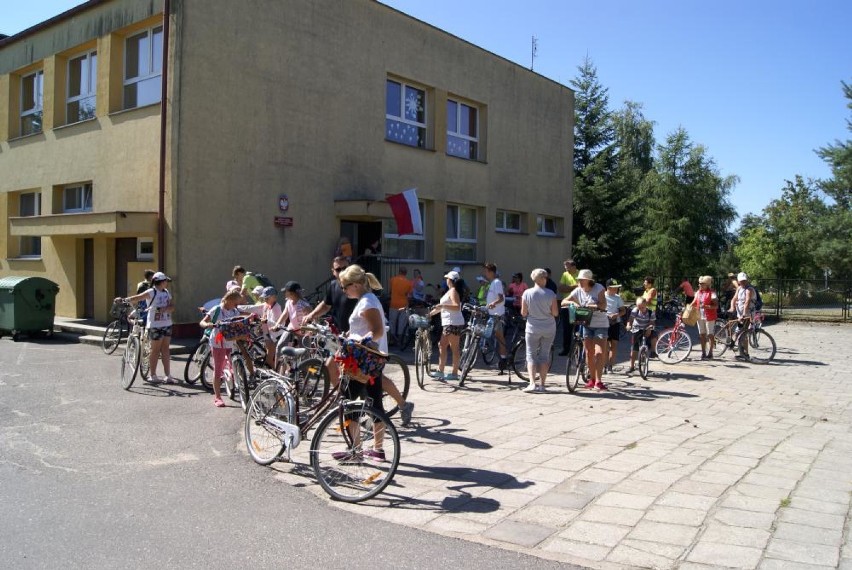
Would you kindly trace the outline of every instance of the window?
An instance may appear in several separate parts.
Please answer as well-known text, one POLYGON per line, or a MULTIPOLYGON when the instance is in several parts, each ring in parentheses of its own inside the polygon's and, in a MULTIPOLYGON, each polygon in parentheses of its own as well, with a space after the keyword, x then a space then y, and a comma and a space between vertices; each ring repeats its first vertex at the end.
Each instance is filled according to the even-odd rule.
POLYGON ((496 215, 496 231, 501 232, 505 232, 520 233, 521 229, 521 215, 520 213, 501 210, 497 210, 496 215))
MULTIPOLYGON (((425 260, 425 236, 409 234, 401 236, 397 234, 397 228, 395 220, 393 218, 384 221, 384 239, 383 252, 386 257, 420 261, 425 260)), ((418 202, 421 220, 425 221, 424 202, 418 202)))
POLYGON ((478 112, 477 108, 452 100, 447 100, 447 155, 474 160, 478 159, 478 112))
POLYGON ((41 132, 42 128, 43 104, 43 71, 39 71, 23 77, 21 81, 21 124, 20 135, 24 136, 41 132))
POLYGON ((453 205, 447 205, 446 237, 446 261, 476 261, 477 231, 477 213, 475 208, 453 205))
POLYGON ((83 55, 69 60, 68 65, 67 97, 66 104, 67 113, 66 120, 69 124, 93 118, 95 117, 97 66, 97 51, 92 51, 83 55))
POLYGON ((154 252, 153 247, 153 238, 137 238, 137 251, 136 255, 137 261, 152 261, 154 252))
POLYGON ((163 27, 159 26, 130 37, 126 40, 125 53, 124 98, 124 108, 127 109, 151 104, 161 101, 161 80, 163 49, 163 27))
MULTIPOLYGON (((31 192, 20 194, 20 201, 19 216, 26 217, 39 216, 41 208, 41 192, 31 192)), ((41 237, 35 236, 24 236, 20 238, 19 257, 41 257, 41 237)))
POLYGON ((554 236, 558 235, 559 225, 556 218, 548 216, 541 216, 540 214, 537 218, 537 234, 544 236, 554 236))
POLYGON ((426 148, 426 94, 424 90, 399 82, 387 80, 386 89, 386 139, 392 141, 415 147, 426 148))
POLYGON ((78 212, 87 212, 92 210, 92 184, 85 184, 65 187, 63 191, 63 210, 65 213, 78 212))

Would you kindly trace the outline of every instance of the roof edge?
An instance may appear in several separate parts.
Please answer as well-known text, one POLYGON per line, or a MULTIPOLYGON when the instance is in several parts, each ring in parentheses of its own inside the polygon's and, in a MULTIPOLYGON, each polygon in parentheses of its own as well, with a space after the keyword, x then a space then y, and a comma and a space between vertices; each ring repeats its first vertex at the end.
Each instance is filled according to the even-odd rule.
POLYGON ((33 35, 42 30, 50 27, 58 23, 71 18, 96 6, 107 2, 110 0, 89 0, 81 4, 57 15, 34 25, 22 31, 7 37, 0 39, 0 49, 33 35))

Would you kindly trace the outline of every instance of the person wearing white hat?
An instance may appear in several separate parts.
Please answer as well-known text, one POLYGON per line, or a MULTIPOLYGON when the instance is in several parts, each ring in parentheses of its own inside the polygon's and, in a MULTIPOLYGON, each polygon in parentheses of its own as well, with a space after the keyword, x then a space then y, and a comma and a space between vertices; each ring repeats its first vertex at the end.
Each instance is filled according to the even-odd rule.
MULTIPOLYGON (((736 338, 741 328, 745 327, 752 318, 755 310, 756 294, 754 287, 749 284, 749 276, 744 272, 740 272, 737 276, 738 285, 732 305, 731 310, 735 310, 738 322, 738 325, 732 338, 736 338)), ((747 360, 747 354, 740 354, 735 358, 747 360)), ((748 342, 742 344, 743 350, 746 353, 748 349, 748 342)))
POLYGON ((603 370, 606 358, 606 342, 609 325, 609 321, 606 314, 606 305, 605 288, 600 284, 595 282, 591 270, 583 269, 577 275, 578 286, 563 300, 562 305, 566 306, 570 304, 580 307, 584 307, 593 310, 590 322, 582 326, 583 332, 583 341, 589 373, 589 378, 585 388, 595 388, 602 392, 608 390, 602 381, 603 370))
POLYGON ((135 303, 143 300, 147 302, 148 309, 146 327, 150 344, 149 367, 150 374, 149 381, 153 383, 161 382, 177 384, 178 380, 170 376, 170 344, 172 333, 172 314, 175 308, 173 297, 166 287, 173 280, 162 272, 155 272, 151 279, 152 287, 144 292, 124 299, 126 303, 135 303), (157 364, 158 360, 162 360, 165 376, 161 378, 156 375, 157 364))
POLYGON ((459 367, 460 357, 459 346, 460 336, 465 324, 464 316, 461 311, 465 286, 459 272, 451 270, 444 277, 447 288, 447 292, 441 297, 439 303, 433 307, 430 313, 430 317, 439 314, 441 315, 442 335, 439 342, 439 356, 438 369, 434 376, 439 379, 452 380, 459 380, 459 367), (452 373, 445 376, 444 369, 446 364, 448 348, 452 353, 452 373))

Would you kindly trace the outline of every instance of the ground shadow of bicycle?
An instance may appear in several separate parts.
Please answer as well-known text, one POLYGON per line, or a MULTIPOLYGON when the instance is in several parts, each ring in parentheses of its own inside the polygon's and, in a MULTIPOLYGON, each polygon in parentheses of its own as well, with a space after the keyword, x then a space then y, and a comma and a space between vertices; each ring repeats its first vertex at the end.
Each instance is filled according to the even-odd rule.
POLYGON ((444 444, 460 445, 470 449, 492 449, 492 444, 458 434, 466 430, 462 428, 450 428, 452 421, 445 419, 415 416, 415 420, 408 427, 399 429, 400 440, 411 441, 412 443, 429 445, 444 444))
MULTIPOLYGON (((176 384, 150 383, 137 377, 133 385, 128 392, 144 396, 153 397, 169 397, 190 398, 202 395, 207 395, 212 393, 199 384, 191 385, 184 383, 176 384)), ((237 407, 240 407, 239 401, 229 402, 237 407)), ((226 408, 229 400, 223 396, 223 398, 226 402, 226 408)))
POLYGON ((658 389, 653 387, 644 385, 639 385, 629 381, 623 381, 616 380, 608 383, 608 390, 601 392, 581 389, 577 391, 572 395, 592 400, 596 399, 625 400, 652 401, 664 399, 683 398, 694 398, 699 397, 695 394, 658 389))

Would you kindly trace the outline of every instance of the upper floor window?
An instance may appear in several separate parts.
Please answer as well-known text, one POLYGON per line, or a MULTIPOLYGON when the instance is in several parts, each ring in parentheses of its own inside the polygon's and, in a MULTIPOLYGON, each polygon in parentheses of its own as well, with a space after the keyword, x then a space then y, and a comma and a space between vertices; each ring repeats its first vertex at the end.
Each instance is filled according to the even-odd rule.
POLYGON ((386 139, 415 147, 425 148, 427 139, 426 94, 424 90, 402 83, 388 79, 386 85, 386 139))
POLYGON ((20 132, 21 136, 42 132, 43 105, 43 70, 38 71, 23 77, 21 81, 21 127, 20 132))
POLYGON ((452 100, 447 100, 447 154, 462 158, 476 160, 478 156, 479 139, 478 134, 478 109, 460 102, 452 100))
MULTIPOLYGON (((39 216, 41 211, 41 192, 29 192, 20 194, 19 209, 19 216, 26 217, 39 216)), ((19 257, 41 257, 41 237, 35 236, 21 236, 19 244, 19 257)))
POLYGON ((88 183, 77 185, 65 187, 63 191, 63 210, 65 213, 80 212, 87 212, 92 210, 92 183, 88 183))
MULTIPOLYGON (((398 231, 395 219, 391 218, 384 221, 384 231, 383 252, 386 257, 421 261, 425 259, 425 236, 412 234, 398 235, 398 231)), ((418 202, 421 220, 425 220, 425 211, 423 202, 418 202)))
POLYGON ((475 208, 453 205, 448 205, 446 223, 446 261, 475 261, 477 245, 477 212, 475 208))
POLYGON ((502 210, 497 210, 496 215, 496 230, 502 232, 520 233, 521 229, 521 214, 517 212, 506 211, 502 210))
POLYGON ((153 239, 151 238, 137 238, 137 242, 136 255, 137 261, 152 261, 154 256, 153 239))
POLYGON ((97 51, 92 51, 69 60, 68 65, 68 84, 66 105, 67 113, 66 120, 69 124, 93 118, 95 114, 97 67, 97 51))
POLYGON ((163 47, 163 26, 158 26, 127 38, 125 48, 124 99, 124 108, 127 109, 155 103, 161 101, 161 82, 163 47))
POLYGON ((538 215, 537 218, 537 234, 544 236, 554 236, 558 235, 560 229, 559 226, 559 221, 554 217, 538 215))

